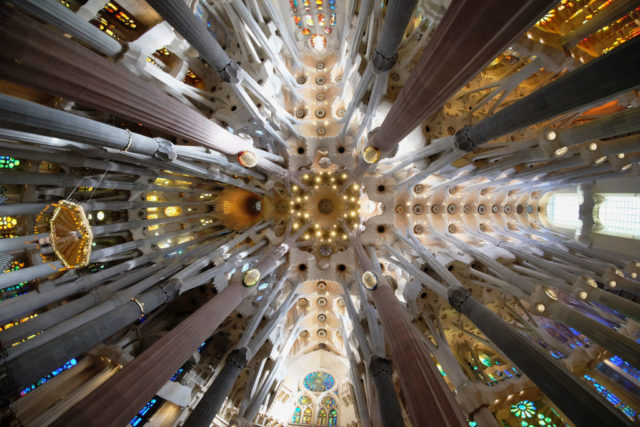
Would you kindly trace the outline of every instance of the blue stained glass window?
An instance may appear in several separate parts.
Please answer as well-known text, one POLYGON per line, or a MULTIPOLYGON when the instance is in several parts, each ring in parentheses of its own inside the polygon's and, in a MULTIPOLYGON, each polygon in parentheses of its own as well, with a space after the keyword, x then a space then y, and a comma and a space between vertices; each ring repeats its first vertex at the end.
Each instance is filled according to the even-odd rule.
POLYGON ((147 402, 144 406, 138 413, 129 423, 134 427, 142 426, 155 412, 159 407, 159 405, 163 400, 157 397, 153 397, 149 402, 147 402))
POLYGON ((332 409, 331 411, 330 409, 329 416, 328 425, 331 426, 337 426, 337 415, 338 417, 337 411, 336 409, 332 409))
POLYGON ((609 402, 614 406, 623 412, 627 417, 633 421, 637 421, 637 412, 630 407, 626 404, 621 401, 617 396, 609 391, 605 386, 598 383, 594 378, 587 374, 584 374, 583 377, 592 387, 609 402))
POLYGON ((334 377, 327 373, 317 371, 309 374, 305 377, 303 381, 305 388, 313 392, 324 392, 331 389, 335 383, 334 377))
POLYGON ((69 369, 73 367, 77 364, 77 360, 74 358, 72 358, 62 366, 53 371, 49 374, 45 376, 40 379, 35 383, 25 388, 20 392, 20 396, 23 396, 30 392, 34 390, 54 377, 60 374, 64 371, 69 369))
POLYGON ((301 409, 300 407, 296 407, 293 414, 292 419, 292 423, 297 424, 299 424, 301 420, 301 409))

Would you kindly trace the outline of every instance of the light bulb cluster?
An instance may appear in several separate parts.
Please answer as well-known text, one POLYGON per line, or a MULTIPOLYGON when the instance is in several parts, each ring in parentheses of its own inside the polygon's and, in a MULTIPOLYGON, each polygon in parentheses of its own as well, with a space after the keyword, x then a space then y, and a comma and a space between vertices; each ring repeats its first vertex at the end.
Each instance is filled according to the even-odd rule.
POLYGON ((343 189, 349 175, 343 171, 330 172, 326 171, 306 173, 300 177, 306 189, 296 185, 292 186, 292 197, 290 201, 290 213, 292 217, 292 229, 295 231, 305 226, 309 226, 308 230, 301 236, 305 240, 315 240, 322 243, 330 243, 341 240, 347 240, 348 236, 340 225, 342 221, 350 230, 358 227, 360 220, 360 185, 352 184, 343 189))

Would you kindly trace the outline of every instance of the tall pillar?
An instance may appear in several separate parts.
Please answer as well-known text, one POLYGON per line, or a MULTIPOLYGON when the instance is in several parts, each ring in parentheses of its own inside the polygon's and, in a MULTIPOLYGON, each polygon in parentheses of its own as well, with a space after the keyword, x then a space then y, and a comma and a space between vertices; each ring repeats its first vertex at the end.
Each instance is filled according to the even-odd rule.
POLYGON ((236 347, 227 358, 226 364, 204 395, 183 426, 192 427, 209 427, 232 389, 240 373, 252 359, 265 342, 269 335, 285 314, 289 312, 296 296, 296 285, 274 315, 258 334, 254 334, 254 327, 258 325, 269 305, 270 298, 276 294, 286 278, 286 274, 271 291, 270 295, 265 299, 266 303, 260 308, 252 318, 236 347))
POLYGON ((385 427, 404 427, 402 415, 402 410, 399 403, 393 380, 393 372, 391 363, 387 358, 378 356, 373 356, 369 363, 369 372, 373 379, 376 391, 376 396, 378 403, 382 425, 385 427))
POLYGON ((386 283, 381 283, 373 292, 373 300, 378 311, 394 366, 399 376, 405 402, 411 419, 414 425, 424 425, 429 422, 439 426, 463 426, 467 424, 456 402, 437 369, 426 346, 423 342, 424 338, 411 321, 406 309, 397 299, 391 287, 386 283))
POLYGON ((19 0, 12 3, 22 10, 55 26, 109 57, 115 57, 121 53, 122 47, 116 40, 93 25, 79 15, 75 13, 56 0, 19 0))
MULTIPOLYGON (((345 125, 343 131, 345 132, 350 121, 351 117, 360 103, 371 81, 371 78, 383 77, 386 86, 386 79, 388 72, 393 66, 397 59, 397 50, 402 40, 407 26, 415 8, 417 0, 392 0, 388 3, 381 31, 375 50, 370 59, 370 63, 359 82, 354 95, 348 107, 344 120, 345 125)), ((369 102, 378 102, 371 98, 369 102)), ((370 117, 364 120, 369 121, 370 117)))
POLYGON ((0 94, 0 124, 6 128, 77 141, 101 148, 105 147, 167 160, 173 160, 177 157, 171 142, 161 138, 152 138, 77 115, 6 95, 0 94))
POLYGON ((402 139, 424 120, 432 115, 472 77, 497 55, 505 49, 509 43, 535 23, 537 19, 553 5, 555 1, 530 0, 518 2, 506 0, 493 0, 486 2, 479 8, 477 2, 470 0, 465 0, 451 3, 412 73, 380 127, 372 135, 368 145, 375 147, 384 155, 389 155, 402 139))
POLYGON ((605 8, 599 11, 590 19, 582 24, 577 28, 561 38, 560 43, 567 52, 586 38, 608 24, 617 20, 623 17, 631 11, 640 6, 640 0, 621 0, 612 3, 605 8))
MULTIPOLYGON (((9 378, 2 382, 0 393, 0 399, 13 395, 17 389, 33 383, 40 379, 43 375, 56 369, 72 357, 76 356, 96 345, 123 328, 129 325, 141 316, 141 305, 146 312, 150 312, 168 300, 168 295, 159 286, 141 295, 137 296, 136 301, 130 301, 84 324, 81 328, 77 328, 62 335, 58 339, 47 342, 40 346, 26 352, 21 356, 6 362, 7 371, 11 373, 9 378)), ((147 399, 133 411, 133 413, 143 406, 147 399)), ((175 370, 164 379, 158 390, 175 370)))
MULTIPOLYGON (((577 108, 598 103, 640 86, 640 70, 635 61, 640 55, 640 39, 636 38, 576 69, 526 97, 477 123, 460 130, 456 135, 456 147, 461 150, 472 151, 478 146, 500 136, 573 110, 577 108)), ((550 132, 544 136, 550 140, 554 140, 556 136, 550 132)))
MULTIPOLYGON (((255 287, 248 287, 243 284, 244 273, 237 272, 229 285, 156 342, 113 377, 76 405, 53 425, 59 426, 100 424, 102 426, 124 426, 131 418, 164 384, 167 380, 218 327, 245 298, 255 292, 255 287)), ((255 267, 263 277, 269 274, 290 248, 284 243, 271 250, 255 267)))
POLYGON ((209 427, 234 385, 239 375, 246 366, 248 362, 247 355, 247 348, 240 348, 232 351, 227 358, 224 366, 195 408, 183 425, 185 427, 209 427))
POLYGON ((632 425, 626 417, 619 411, 613 408, 602 398, 565 368, 558 364, 538 345, 530 341, 522 334, 501 319, 492 311, 472 296, 465 287, 450 288, 449 295, 449 301, 453 308, 465 315, 511 360, 577 425, 632 425))
POLYGON ((536 314, 549 317, 577 330, 602 347, 619 356, 626 361, 636 367, 640 367, 640 344, 609 327, 597 321, 575 309, 566 306, 566 304, 558 300, 558 295, 554 290, 547 288, 539 287, 531 297, 531 302, 536 314))
POLYGON ((257 167, 267 169, 281 178, 288 178, 288 171, 275 164, 266 158, 269 154, 255 148, 247 141, 227 131, 191 108, 174 99, 150 83, 144 81, 120 65, 107 59, 16 11, 7 11, 0 19, 0 43, 8 47, 0 52, 0 77, 75 101, 100 111, 107 111, 166 133, 205 145, 229 156, 236 156, 243 151, 250 151, 256 154, 257 167))

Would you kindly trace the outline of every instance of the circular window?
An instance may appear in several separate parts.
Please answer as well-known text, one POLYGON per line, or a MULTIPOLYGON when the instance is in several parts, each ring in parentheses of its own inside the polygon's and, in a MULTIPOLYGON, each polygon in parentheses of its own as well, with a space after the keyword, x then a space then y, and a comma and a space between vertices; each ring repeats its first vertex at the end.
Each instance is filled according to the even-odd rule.
POLYGON ((334 377, 327 373, 323 372, 312 372, 305 377, 303 381, 304 387, 310 391, 318 393, 324 392, 330 390, 335 385, 335 381, 334 377))

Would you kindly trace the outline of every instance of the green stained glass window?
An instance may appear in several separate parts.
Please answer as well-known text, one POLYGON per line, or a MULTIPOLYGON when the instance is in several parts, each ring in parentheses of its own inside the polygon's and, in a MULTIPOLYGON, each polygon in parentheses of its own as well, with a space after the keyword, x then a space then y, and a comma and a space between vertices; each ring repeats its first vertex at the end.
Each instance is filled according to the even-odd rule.
POLYGON ((511 406, 511 412, 516 416, 524 419, 528 418, 532 418, 535 414, 537 409, 535 405, 531 401, 527 400, 523 400, 511 406))

